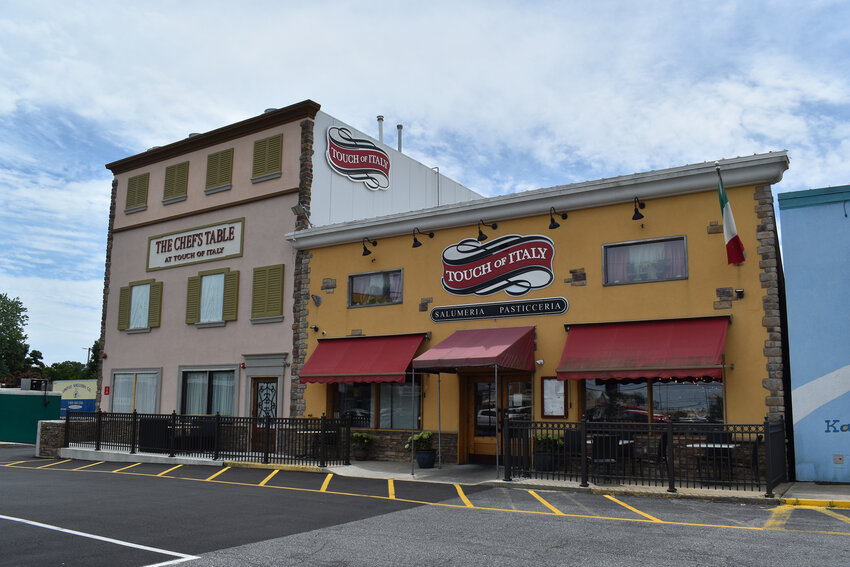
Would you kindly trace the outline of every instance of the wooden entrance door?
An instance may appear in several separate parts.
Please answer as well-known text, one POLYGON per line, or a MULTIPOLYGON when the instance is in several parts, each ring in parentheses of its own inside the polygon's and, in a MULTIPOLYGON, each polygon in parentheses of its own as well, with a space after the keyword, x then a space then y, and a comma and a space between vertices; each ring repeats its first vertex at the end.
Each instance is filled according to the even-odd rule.
MULTIPOLYGON (((273 419, 277 417, 277 377, 258 377, 252 379, 252 396, 251 417, 258 418, 254 423, 251 439, 252 451, 263 451, 266 446, 266 432, 264 418, 269 417, 273 419)), ((274 449, 276 440, 275 431, 273 427, 269 432, 268 446, 270 450, 274 449)))
POLYGON ((467 449, 470 462, 495 462, 497 453, 501 454, 501 420, 506 411, 509 419, 530 419, 532 399, 530 376, 525 375, 507 374, 503 377, 499 376, 499 392, 497 405, 496 385, 493 376, 480 375, 468 379, 468 410, 467 449))

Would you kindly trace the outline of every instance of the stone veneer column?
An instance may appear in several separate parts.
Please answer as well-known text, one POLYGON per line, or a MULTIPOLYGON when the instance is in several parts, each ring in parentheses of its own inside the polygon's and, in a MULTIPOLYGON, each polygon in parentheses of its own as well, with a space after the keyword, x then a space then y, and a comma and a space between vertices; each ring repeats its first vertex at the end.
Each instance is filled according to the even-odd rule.
POLYGON ((782 303, 784 299, 784 281, 781 273, 779 243, 777 234, 773 196, 769 184, 755 187, 754 198, 756 202, 755 211, 760 222, 758 226, 756 235, 759 245, 757 251, 760 256, 759 266, 761 270, 759 277, 764 294, 762 298, 763 314, 762 325, 767 332, 768 336, 764 344, 764 355, 767 360, 766 369, 767 377, 763 379, 763 386, 769 393, 765 400, 768 411, 768 420, 777 421, 783 418, 785 413, 784 365, 783 348, 787 333, 782 303))
MULTIPOLYGON (((293 303, 293 334, 290 394, 290 417, 302 417, 306 411, 304 397, 305 385, 300 383, 300 372, 305 362, 307 346, 307 318, 310 295, 309 290, 309 279, 311 252, 304 250, 298 250, 295 258, 293 303)), ((310 211, 313 170, 312 157, 314 153, 313 146, 314 121, 309 119, 301 121, 301 146, 298 201, 306 210, 308 214, 296 216, 296 231, 309 228, 308 220, 310 211)))
MULTIPOLYGON (((101 354, 107 352, 105 340, 106 320, 107 303, 110 284, 111 260, 111 256, 113 244, 113 232, 116 209, 116 202, 118 182, 113 177, 111 192, 111 202, 110 207, 106 248, 104 281, 102 303, 102 313, 100 335, 101 354)), ((102 364, 102 355, 98 358, 97 365, 97 379, 96 408, 100 409, 101 399, 101 394, 103 385, 102 364)))

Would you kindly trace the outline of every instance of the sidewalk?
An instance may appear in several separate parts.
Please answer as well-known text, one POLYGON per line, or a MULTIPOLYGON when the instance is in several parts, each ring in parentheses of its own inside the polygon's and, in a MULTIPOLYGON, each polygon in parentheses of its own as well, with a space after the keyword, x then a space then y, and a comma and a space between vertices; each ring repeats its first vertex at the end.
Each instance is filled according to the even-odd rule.
MULTIPOLYGON (((774 498, 766 498, 763 491, 678 488, 676 493, 668 493, 664 486, 620 485, 592 485, 588 487, 581 487, 578 482, 534 479, 516 479, 505 482, 502 474, 498 474, 495 465, 447 464, 430 469, 421 469, 409 462, 373 461, 352 461, 351 465, 334 466, 323 469, 311 468, 317 472, 326 472, 349 477, 408 480, 467 485, 481 485, 516 488, 575 491, 598 493, 673 498, 693 498, 710 500, 764 504, 845 508, 850 510, 850 484, 826 484, 810 482, 785 483, 774 488, 774 498)), ((158 454, 133 454, 77 448, 62 448, 60 457, 96 461, 140 462, 222 466, 222 462, 209 459, 178 457, 171 458, 158 454)), ((283 465, 262 465, 268 468, 292 469, 305 470, 305 467, 290 467, 283 465)), ((235 467, 256 465, 249 463, 232 462, 226 465, 235 467)))

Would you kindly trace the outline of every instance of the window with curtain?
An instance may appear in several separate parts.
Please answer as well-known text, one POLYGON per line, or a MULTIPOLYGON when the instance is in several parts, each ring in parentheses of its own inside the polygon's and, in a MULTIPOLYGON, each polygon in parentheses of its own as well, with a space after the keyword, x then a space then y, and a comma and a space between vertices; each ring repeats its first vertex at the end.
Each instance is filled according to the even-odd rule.
POLYGON ((129 413, 133 411, 140 413, 156 413, 159 381, 159 374, 146 372, 144 373, 117 373, 113 375, 112 396, 112 411, 119 413, 129 413))
POLYGON ((353 275, 349 276, 349 306, 363 306, 397 304, 402 302, 402 285, 403 279, 401 270, 388 271, 353 275))
POLYGON ((689 278, 685 236, 672 238, 631 243, 604 245, 604 285, 612 285, 651 282, 685 279, 689 278))
POLYGON ((159 327, 161 322, 161 309, 163 289, 163 283, 151 279, 132 283, 119 289, 118 322, 118 329, 131 332, 159 327))
POLYGON ((233 370, 219 371, 205 371, 183 371, 181 407, 181 414, 197 415, 221 413, 223 415, 232 415, 234 408, 234 396, 235 374, 233 370))
POLYGON ((201 281, 200 322, 211 322, 222 321, 223 309, 224 281, 225 277, 223 273, 202 276, 201 281))
POLYGON ((148 317, 150 301, 150 284, 137 285, 131 287, 131 293, 130 322, 130 328, 134 329, 148 327, 148 317))

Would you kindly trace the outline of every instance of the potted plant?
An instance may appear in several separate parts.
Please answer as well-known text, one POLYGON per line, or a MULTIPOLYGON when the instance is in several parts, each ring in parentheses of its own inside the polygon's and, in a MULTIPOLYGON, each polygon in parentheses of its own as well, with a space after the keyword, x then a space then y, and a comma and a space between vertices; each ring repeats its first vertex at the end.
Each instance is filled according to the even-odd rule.
POLYGON ((433 433, 430 431, 423 431, 408 438, 405 449, 410 450, 412 446, 419 468, 433 468, 436 456, 436 450, 432 448, 432 441, 433 433))
POLYGON ((535 469, 541 471, 553 471, 555 467, 556 455, 560 453, 564 445, 564 441, 561 437, 548 433, 537 433, 534 438, 534 452, 533 456, 535 469))
POLYGON ((364 432, 355 432, 351 434, 351 439, 352 455, 355 460, 365 460, 369 459, 370 451, 374 438, 371 434, 364 432))

